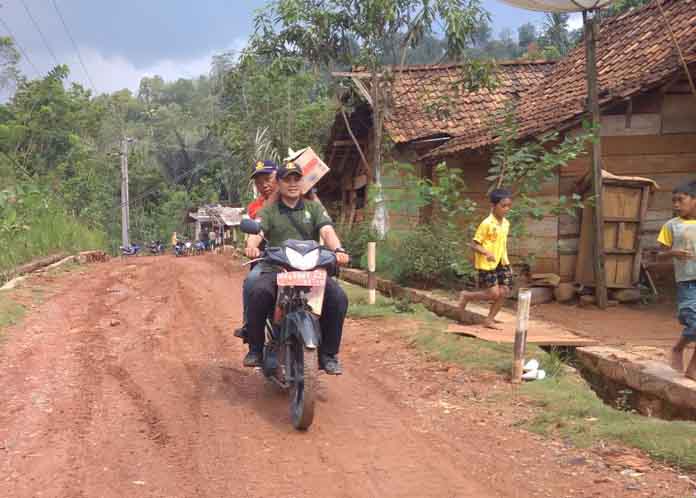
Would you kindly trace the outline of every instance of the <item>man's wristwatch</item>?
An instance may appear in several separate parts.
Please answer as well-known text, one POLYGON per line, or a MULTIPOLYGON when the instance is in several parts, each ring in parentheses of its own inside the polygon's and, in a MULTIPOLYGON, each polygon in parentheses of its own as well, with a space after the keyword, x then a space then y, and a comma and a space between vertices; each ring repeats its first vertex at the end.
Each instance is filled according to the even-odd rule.
POLYGON ((347 254, 347 252, 344 248, 340 247, 339 247, 334 250, 335 253, 342 253, 347 254))

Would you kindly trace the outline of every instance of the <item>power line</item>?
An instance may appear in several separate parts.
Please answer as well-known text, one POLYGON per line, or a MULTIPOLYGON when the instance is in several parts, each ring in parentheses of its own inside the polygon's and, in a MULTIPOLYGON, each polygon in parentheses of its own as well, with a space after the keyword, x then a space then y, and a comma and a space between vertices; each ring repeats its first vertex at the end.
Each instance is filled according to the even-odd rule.
POLYGON ((52 57, 56 65, 59 65, 58 59, 50 46, 47 39, 41 30, 38 24, 33 16, 30 11, 25 1, 26 0, 21 0, 21 4, 22 3, 26 12, 40 36, 45 46, 52 57))
POLYGON ((56 11, 71 42, 77 54, 80 63, 96 96, 97 92, 96 86, 93 81, 90 75, 84 62, 78 47, 74 39, 71 34, 66 22, 61 12, 60 11, 56 0, 53 0, 52 2, 56 11))
POLYGON ((36 72, 37 76, 41 76, 41 73, 33 62, 29 57, 27 53, 23 48, 12 31, 9 26, 1 16, 0 18, 0 22, 4 27, 14 41, 14 43, 17 47, 22 55, 36 72))

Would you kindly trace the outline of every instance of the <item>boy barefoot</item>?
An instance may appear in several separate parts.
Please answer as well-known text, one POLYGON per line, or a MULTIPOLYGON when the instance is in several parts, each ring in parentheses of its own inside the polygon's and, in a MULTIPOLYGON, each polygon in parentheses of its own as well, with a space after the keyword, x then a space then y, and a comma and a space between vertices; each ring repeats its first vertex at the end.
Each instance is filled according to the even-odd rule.
MULTIPOLYGON (((659 256, 673 258, 675 277, 677 284, 677 295, 678 317, 680 322, 684 327, 681 337, 672 349, 671 366, 680 373, 684 371, 683 353, 686 346, 690 343, 696 341, 696 180, 684 183, 674 189, 672 198, 673 208, 678 217, 672 219, 663 226, 658 237, 658 242, 664 247, 659 256)), ((696 380, 696 352, 688 365, 685 375, 690 378, 696 380)))
POLYGON ((492 206, 490 215, 482 221, 477 230, 471 246, 475 254, 475 267, 478 272, 479 285, 486 290, 474 292, 463 291, 460 295, 459 309, 463 319, 464 312, 469 301, 476 300, 487 300, 492 302, 488 316, 483 323, 485 327, 493 329, 500 329, 495 323, 495 319, 511 289, 513 281, 507 250, 507 241, 510 223, 505 217, 512 205, 511 192, 503 189, 497 189, 490 193, 490 199, 492 206))

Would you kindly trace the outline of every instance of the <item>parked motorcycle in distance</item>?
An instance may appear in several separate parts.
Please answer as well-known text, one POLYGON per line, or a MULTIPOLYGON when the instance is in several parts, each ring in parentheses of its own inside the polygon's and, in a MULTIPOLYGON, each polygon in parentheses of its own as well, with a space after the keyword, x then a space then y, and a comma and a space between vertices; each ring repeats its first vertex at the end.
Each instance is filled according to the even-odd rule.
POLYGON ((199 255, 204 253, 206 249, 206 244, 202 241, 195 241, 193 251, 194 255, 199 255))
POLYGON ((156 255, 160 255, 164 253, 164 247, 161 241, 157 240, 155 241, 151 241, 148 247, 149 247, 151 254, 156 255))
POLYGON ((177 240, 177 241, 173 248, 174 252, 174 255, 177 257, 184 256, 185 254, 185 245, 183 241, 179 240, 177 240))
POLYGON ((136 244, 131 244, 131 245, 124 247, 125 246, 120 246, 120 251, 121 249, 122 256, 137 256, 141 248, 140 245, 136 244))
MULTIPOLYGON (((266 378, 290 393, 290 412, 293 426, 299 430, 306 430, 313 422, 319 368, 318 351, 322 336, 319 321, 322 311, 326 280, 337 273, 338 266, 335 253, 324 248, 314 241, 287 240, 281 247, 267 247, 259 259, 284 270, 277 274, 278 289, 275 312, 266 324, 266 339, 261 370, 266 378)), ((246 219, 241 222, 241 231, 248 234, 260 234, 260 226, 256 221, 246 219)))

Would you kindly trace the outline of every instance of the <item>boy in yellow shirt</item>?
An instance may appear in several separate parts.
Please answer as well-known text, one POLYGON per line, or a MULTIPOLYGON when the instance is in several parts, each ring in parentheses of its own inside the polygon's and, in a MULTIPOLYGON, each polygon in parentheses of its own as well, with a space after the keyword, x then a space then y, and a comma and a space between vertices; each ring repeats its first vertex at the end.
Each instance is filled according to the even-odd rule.
POLYGON ((504 189, 496 189, 490 193, 490 199, 492 206, 490 215, 482 221, 477 230, 471 246, 475 254, 475 268, 478 272, 479 285, 486 290, 473 292, 463 291, 460 295, 459 306, 463 321, 464 312, 469 301, 476 300, 484 300, 493 301, 488 315, 483 324, 486 328, 501 329, 495 323, 495 318, 502 307, 505 299, 509 295, 513 282, 513 278, 507 251, 507 240, 510 226, 509 222, 505 217, 512 206, 512 193, 504 189))
MULTIPOLYGON (((678 317, 680 322, 684 327, 682 335, 673 348, 671 362, 672 367, 680 373, 684 371, 683 353, 687 345, 692 342, 696 342, 696 180, 680 185, 674 189, 672 199, 673 209, 678 216, 668 221, 662 228, 658 237, 658 241, 663 248, 659 256, 666 258, 671 257, 673 261, 677 288, 677 297, 678 317)), ((686 377, 696 380, 696 352, 692 357, 685 373, 686 377)))

